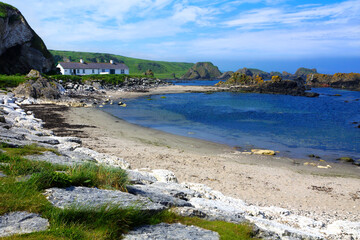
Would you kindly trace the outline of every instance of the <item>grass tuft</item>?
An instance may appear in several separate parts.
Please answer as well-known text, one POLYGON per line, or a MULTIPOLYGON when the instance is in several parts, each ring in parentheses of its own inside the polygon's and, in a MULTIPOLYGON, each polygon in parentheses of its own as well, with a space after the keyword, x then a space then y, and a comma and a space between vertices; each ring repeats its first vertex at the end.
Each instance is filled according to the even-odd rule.
POLYGON ((170 224, 175 223, 179 223, 191 226, 191 225, 199 227, 205 229, 213 231, 218 232, 221 240, 246 240, 253 239, 253 227, 249 224, 241 224, 231 223, 220 221, 210 221, 202 219, 195 217, 183 217, 169 211, 165 211, 154 217, 151 220, 152 224, 157 224, 163 222, 169 223, 170 224))
POLYGON ((54 208, 42 193, 44 189, 53 187, 83 186, 116 189, 125 189, 127 178, 125 171, 121 169, 95 165, 90 163, 73 167, 66 167, 43 162, 31 161, 17 156, 0 153, 0 169, 8 176, 0 180, 0 215, 15 211, 25 211, 38 213, 50 221, 50 228, 46 231, 4 238, 2 239, 55 239, 72 239, 76 240, 89 239, 119 239, 126 233, 138 226, 150 224, 157 224, 162 222, 173 223, 179 223, 196 226, 218 232, 222 239, 237 239, 244 240, 251 239, 252 226, 215 221, 214 222, 196 218, 181 217, 169 211, 165 211, 157 214, 152 214, 141 211, 136 206, 124 209, 116 205, 105 205, 99 208, 83 207, 73 207, 65 209, 54 208), (29 181, 16 182, 16 176, 33 174, 29 181))
POLYGON ((4 150, 7 154, 15 156, 37 155, 39 155, 47 151, 53 152, 54 153, 58 155, 60 153, 54 149, 49 148, 41 147, 35 144, 27 145, 14 148, 16 147, 12 147, 10 146, 6 143, 0 143, 0 149, 4 150))

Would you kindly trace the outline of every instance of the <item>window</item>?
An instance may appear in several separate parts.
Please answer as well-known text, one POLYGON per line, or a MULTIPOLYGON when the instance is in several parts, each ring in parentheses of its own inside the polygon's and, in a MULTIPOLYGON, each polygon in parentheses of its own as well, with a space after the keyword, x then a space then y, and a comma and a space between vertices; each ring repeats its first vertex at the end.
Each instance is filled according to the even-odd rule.
POLYGON ((125 72, 125 70, 123 69, 121 69, 121 74, 124 74, 125 72))
POLYGON ((92 68, 92 74, 96 73, 95 72, 94 68, 93 70, 92 68))
POLYGON ((69 70, 65 70, 66 74, 68 71, 69 70))
POLYGON ((80 69, 77 69, 77 73, 80 73, 80 69))
POLYGON ((105 72, 105 69, 102 69, 102 72, 105 72))
POLYGON ((85 74, 85 69, 83 69, 83 74, 85 74))

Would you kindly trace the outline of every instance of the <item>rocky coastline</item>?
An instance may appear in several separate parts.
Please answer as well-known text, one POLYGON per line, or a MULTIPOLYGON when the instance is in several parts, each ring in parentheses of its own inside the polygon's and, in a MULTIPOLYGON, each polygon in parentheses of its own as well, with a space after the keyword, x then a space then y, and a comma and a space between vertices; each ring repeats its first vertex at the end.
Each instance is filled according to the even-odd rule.
MULTIPOLYGON (((89 161, 99 164, 104 164, 121 168, 126 170, 132 185, 128 185, 128 193, 81 187, 73 187, 64 189, 52 188, 47 190, 43 193, 55 207, 65 208, 75 202, 80 205, 92 205, 97 206, 111 202, 115 197, 122 206, 129 206, 135 202, 142 201, 146 207, 145 211, 159 211, 170 208, 180 216, 194 216, 211 220, 218 220, 239 223, 249 223, 254 225, 255 236, 265 239, 360 239, 360 222, 353 222, 341 220, 328 219, 326 215, 313 217, 305 216, 283 208, 275 207, 262 207, 248 204, 241 200, 226 196, 202 184, 184 182, 180 184, 173 172, 166 170, 145 170, 131 169, 131 165, 121 158, 97 152, 82 146, 82 142, 80 138, 68 136, 63 137, 57 136, 51 131, 44 128, 45 122, 38 118, 30 111, 24 111, 25 105, 41 103, 43 101, 30 98, 19 98, 10 93, 0 97, 1 120, 0 127, 0 141, 15 147, 33 144, 58 150, 59 155, 49 152, 39 155, 28 157, 33 159, 66 165, 82 164, 89 161), (93 201, 94 197, 100 201, 93 201)), ((193 231, 197 232, 192 239, 219 239, 217 234, 180 225, 163 225, 147 226, 130 233, 125 239, 137 239, 132 236, 156 236, 159 232, 163 235, 177 233, 188 234, 193 231)), ((40 216, 29 213, 9 213, 1 217, 0 230, 8 235, 28 232, 28 225, 37 225, 40 216), (29 214, 34 219, 36 223, 24 225, 22 220, 29 214)), ((34 230, 43 231, 49 223, 41 217, 42 225, 34 230)))

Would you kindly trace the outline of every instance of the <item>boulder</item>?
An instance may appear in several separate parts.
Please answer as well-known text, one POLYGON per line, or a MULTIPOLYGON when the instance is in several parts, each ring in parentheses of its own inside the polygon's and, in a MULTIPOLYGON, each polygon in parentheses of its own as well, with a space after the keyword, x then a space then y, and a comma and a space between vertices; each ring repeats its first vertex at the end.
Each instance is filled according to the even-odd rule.
POLYGON ((24 74, 28 73, 31 69, 35 69, 41 72, 48 72, 55 69, 54 61, 52 55, 50 54, 41 38, 37 35, 29 25, 19 10, 9 5, 0 2, 0 7, 3 13, 0 17, 0 74, 14 74, 19 73, 24 74))
POLYGON ((134 170, 126 170, 127 175, 130 183, 133 184, 151 184, 157 182, 157 180, 154 176, 147 172, 140 171, 134 170))
POLYGON ((5 237, 17 234, 22 234, 35 232, 44 231, 49 227, 49 223, 47 219, 42 218, 37 214, 25 212, 13 212, 0 216, 0 237, 5 237))
POLYGON ((160 204, 169 207, 179 206, 180 207, 187 206, 191 206, 191 204, 186 201, 176 198, 165 192, 166 193, 163 192, 161 188, 158 188, 151 185, 133 185, 131 186, 127 186, 127 188, 128 192, 132 194, 141 196, 150 199, 152 202, 160 204))
POLYGON ((161 182, 172 183, 177 183, 178 181, 174 173, 168 170, 154 170, 153 169, 152 174, 157 180, 161 182))
POLYGON ((168 240, 185 240, 183 239, 190 240, 219 240, 220 238, 219 234, 215 232, 197 227, 193 226, 188 226, 180 224, 181 223, 171 224, 162 223, 157 225, 149 225, 143 226, 132 231, 125 236, 123 240, 141 240, 145 239, 168 240))
POLYGON ((72 187, 64 189, 56 188, 47 189, 44 194, 49 201, 56 207, 64 209, 65 208, 74 207, 72 206, 81 207, 92 208, 96 209, 102 206, 109 205, 113 205, 122 208, 138 207, 142 211, 158 212, 164 210, 165 208, 163 205, 149 201, 149 199, 140 196, 136 196, 131 194, 119 191, 104 190, 100 189, 83 187, 72 187))
POLYGON ((129 193, 142 196, 147 197, 153 201, 167 206, 192 206, 188 202, 191 198, 200 196, 201 195, 192 190, 188 188, 184 185, 175 183, 170 183, 156 182, 150 185, 133 185, 127 187, 129 193))
POLYGON ((48 99, 59 99, 61 96, 61 85, 55 82, 49 80, 42 77, 39 72, 32 70, 31 76, 32 75, 39 75, 39 77, 34 79, 32 78, 28 80, 28 81, 24 83, 19 85, 13 92, 18 96, 22 96, 24 97, 37 99, 41 98, 48 99))

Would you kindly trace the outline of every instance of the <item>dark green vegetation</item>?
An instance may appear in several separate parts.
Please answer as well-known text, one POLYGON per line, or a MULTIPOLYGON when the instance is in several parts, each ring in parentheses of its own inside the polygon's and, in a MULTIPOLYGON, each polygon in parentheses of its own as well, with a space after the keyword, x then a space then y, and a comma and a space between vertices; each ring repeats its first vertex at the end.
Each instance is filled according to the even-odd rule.
POLYGON ((19 75, 1 75, 0 73, 0 89, 5 90, 6 90, 7 87, 16 87, 20 84, 25 82, 26 80, 25 76, 19 75))
POLYGON ((195 218, 187 218, 178 216, 168 211, 164 211, 154 215, 142 212, 135 207, 124 209, 115 205, 106 205, 99 209, 83 208, 79 207, 66 209, 55 208, 48 202, 42 193, 44 189, 52 187, 84 186, 111 189, 125 190, 127 179, 125 171, 121 169, 95 165, 90 163, 74 167, 61 166, 39 161, 31 161, 22 157, 23 155, 36 154, 51 150, 33 145, 21 147, 20 149, 14 148, 2 142, 0 148, 7 153, 0 152, 0 170, 8 176, 0 179, 0 215, 15 211, 26 211, 36 213, 49 220, 50 228, 46 231, 9 237, 2 239, 81 239, 120 239, 123 234, 138 226, 149 224, 157 224, 162 222, 173 223, 178 222, 189 225, 193 225, 218 232, 222 239, 252 239, 252 227, 248 225, 241 225, 217 221, 213 222, 195 218))
POLYGON ((87 81, 101 81, 108 84, 116 85, 120 84, 124 82, 126 78, 142 78, 146 76, 142 75, 136 75, 130 74, 132 75, 120 74, 109 74, 99 75, 95 74, 93 75, 85 75, 81 76, 73 75, 54 75, 46 76, 50 79, 61 80, 64 82, 81 82, 83 83, 87 81))
POLYGON ((52 149, 48 149, 44 147, 37 146, 36 144, 28 145, 17 147, 11 147, 9 144, 5 143, 0 143, 0 149, 1 149, 7 153, 8 155, 15 156, 37 155, 41 154, 46 151, 49 151, 58 154, 58 153, 56 150, 52 149))
POLYGON ((0 3, 0 18, 6 18, 7 16, 7 8, 10 9, 14 9, 14 7, 8 4, 1 2, 0 3))
POLYGON ((194 65, 193 63, 175 62, 155 61, 126 57, 118 55, 102 53, 77 52, 69 51, 64 51, 50 50, 51 54, 54 56, 54 60, 56 64, 65 60, 69 60, 73 62, 79 62, 80 59, 84 59, 84 61, 89 62, 109 62, 111 59, 117 62, 126 64, 129 68, 130 74, 140 75, 144 74, 147 70, 151 69, 153 72, 155 77, 164 79, 169 78, 174 78, 174 73, 176 77, 179 77, 186 73, 188 69, 194 65))
MULTIPOLYGON (((109 74, 107 75, 86 75, 82 76, 72 75, 44 75, 44 77, 50 80, 57 80, 57 81, 61 80, 64 82, 74 82, 83 83, 87 81, 100 81, 103 83, 114 85, 118 85, 124 82, 126 78, 142 78, 146 76, 142 75, 136 75, 130 74, 132 75, 118 74, 109 74)), ((20 84, 25 82, 30 79, 23 75, 0 75, 0 89, 5 90, 7 88, 11 88, 16 87, 20 84)))

